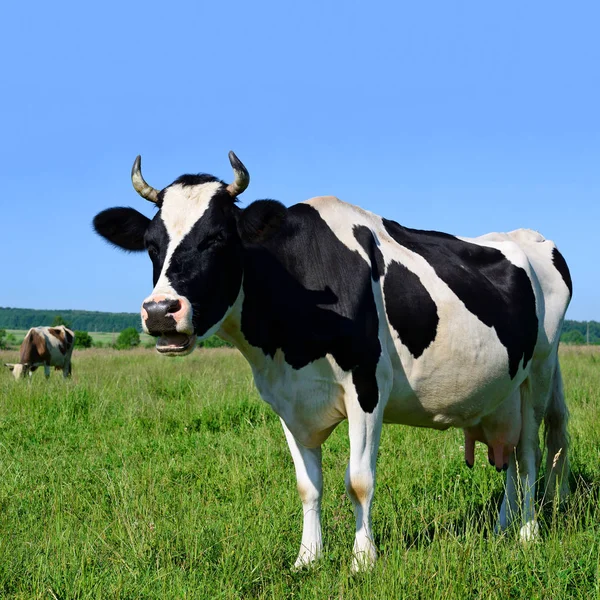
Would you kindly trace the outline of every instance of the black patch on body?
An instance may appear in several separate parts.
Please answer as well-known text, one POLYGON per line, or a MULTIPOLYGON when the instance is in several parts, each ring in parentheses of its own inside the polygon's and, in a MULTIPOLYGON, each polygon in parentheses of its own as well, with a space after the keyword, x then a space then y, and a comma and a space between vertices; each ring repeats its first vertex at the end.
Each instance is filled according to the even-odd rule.
POLYGON ((246 244, 244 250, 244 297, 241 326, 242 333, 250 344, 261 349, 267 355, 273 357, 279 348, 284 352, 286 362, 295 369, 299 369, 330 353, 344 371, 351 371, 361 408, 370 414, 377 405, 379 396, 376 375, 376 368, 381 352, 378 334, 378 316, 372 288, 370 267, 358 252, 351 250, 340 241, 315 209, 307 204, 298 204, 288 209, 285 221, 269 240, 262 244, 246 244))
POLYGON ((398 262, 393 261, 389 264, 384 283, 384 293, 387 313, 390 323, 396 331, 400 339, 415 358, 419 358, 427 347, 433 342, 436 336, 439 319, 435 303, 417 275, 398 262))
POLYGON ((353 230, 355 237, 370 257, 372 280, 377 282, 385 271, 384 290, 386 309, 390 323, 395 329, 403 343, 415 358, 419 357, 435 338, 439 319, 436 305, 420 280, 418 276, 396 261, 391 262, 386 269, 383 254, 378 246, 374 235, 368 227, 361 225, 356 225, 353 230))
POLYGON ((569 269, 565 260, 563 256, 560 252, 557 247, 553 247, 552 257, 553 263, 555 267, 561 275, 563 279, 569 290, 570 296, 572 297, 573 290, 572 285, 572 281, 569 269))
POLYGON ((452 235, 433 231, 423 231, 406 228, 391 220, 383 219, 384 226, 391 237, 401 245, 422 256, 465 305, 467 309, 486 325, 494 328, 501 343, 506 347, 509 361, 509 376, 514 379, 522 359, 524 368, 533 355, 538 331, 535 297, 531 283, 525 270, 512 264, 499 250, 460 240, 452 235))
POLYGON ((385 271, 385 262, 383 256, 373 233, 368 227, 361 225, 354 225, 353 232, 356 239, 361 245, 369 257, 371 266, 371 274, 373 281, 378 281, 385 271))

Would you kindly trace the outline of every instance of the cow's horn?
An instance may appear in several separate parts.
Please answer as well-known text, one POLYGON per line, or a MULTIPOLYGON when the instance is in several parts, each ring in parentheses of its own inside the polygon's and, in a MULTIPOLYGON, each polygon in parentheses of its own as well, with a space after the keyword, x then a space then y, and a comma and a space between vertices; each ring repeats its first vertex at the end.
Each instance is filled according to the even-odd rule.
POLYGON ((147 184, 142 175, 141 170, 141 157, 139 154, 135 160, 132 168, 131 175, 133 186, 140 196, 154 203, 158 202, 157 201, 159 191, 147 184))
POLYGON ((231 196, 235 197, 243 192, 248 187, 249 181, 249 174, 246 168, 233 151, 230 151, 228 156, 235 175, 235 181, 227 186, 227 190, 231 196))

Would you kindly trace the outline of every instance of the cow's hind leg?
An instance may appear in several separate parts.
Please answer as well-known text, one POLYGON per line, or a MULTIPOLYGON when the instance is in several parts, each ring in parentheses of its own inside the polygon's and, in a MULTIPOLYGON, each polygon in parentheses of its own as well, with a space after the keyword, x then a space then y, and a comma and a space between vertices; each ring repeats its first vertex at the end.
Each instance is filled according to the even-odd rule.
POLYGON ((560 497, 564 497, 568 490, 568 464, 567 455, 569 442, 567 432, 568 412, 564 401, 560 368, 555 354, 546 361, 533 365, 529 378, 521 385, 523 425, 521 440, 517 449, 517 461, 519 481, 523 495, 523 523, 520 532, 521 541, 529 541, 538 537, 539 531, 534 512, 535 487, 541 460, 541 451, 539 445, 539 430, 542 420, 545 420, 546 428, 545 444, 548 450, 547 465, 548 488, 546 492, 546 498, 554 499, 556 481, 557 475, 560 481, 560 497))
POLYGON ((497 470, 508 468, 507 472, 504 496, 496 526, 497 533, 507 529, 518 515, 519 505, 518 501, 516 448, 521 440, 523 428, 522 423, 522 415, 523 411, 522 404, 521 391, 518 387, 497 412, 494 414, 493 425, 488 425, 489 430, 488 454, 491 464, 495 465, 497 470))
POLYGON ((51 370, 50 368, 50 365, 46 364, 44 364, 44 374, 47 380, 50 376, 51 370))
POLYGON ((304 446, 298 442, 282 420, 282 424, 294 463, 297 481, 297 487, 303 506, 303 530, 300 550, 294 566, 298 568, 308 565, 321 556, 322 550, 322 537, 320 517, 322 490, 322 482, 321 447, 311 449, 304 446))
POLYGON ((512 523, 514 519, 518 514, 518 502, 516 482, 517 477, 516 460, 515 451, 509 456, 509 465, 506 477, 505 491, 499 515, 498 521, 496 525, 496 532, 501 532, 508 528, 512 523))
POLYGON ((516 469, 522 496, 522 525, 520 529, 520 541, 527 542, 535 540, 539 534, 539 528, 535 515, 535 493, 541 454, 539 443, 539 428, 541 423, 535 403, 536 394, 532 393, 531 383, 528 378, 521 386, 522 412, 522 421, 521 436, 516 450, 517 458, 516 469))
POLYGON ((568 417, 568 410, 565 403, 560 366, 557 362, 552 385, 552 394, 544 417, 545 425, 545 441, 547 449, 546 466, 546 484, 545 499, 551 502, 555 499, 558 486, 558 500, 562 502, 568 493, 569 463, 568 459, 569 439, 567 431, 568 417))

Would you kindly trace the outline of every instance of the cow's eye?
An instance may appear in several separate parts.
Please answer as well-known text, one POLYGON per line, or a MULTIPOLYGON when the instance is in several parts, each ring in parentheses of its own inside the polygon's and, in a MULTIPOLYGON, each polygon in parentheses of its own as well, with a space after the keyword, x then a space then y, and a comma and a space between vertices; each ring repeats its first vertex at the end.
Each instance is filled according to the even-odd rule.
POLYGON ((222 232, 218 232, 205 238, 199 243, 197 247, 200 252, 216 244, 221 242, 225 240, 225 236, 222 232))
POLYGON ((147 246, 147 250, 150 256, 150 257, 154 257, 158 255, 158 250, 157 246, 153 243, 149 243, 147 246))

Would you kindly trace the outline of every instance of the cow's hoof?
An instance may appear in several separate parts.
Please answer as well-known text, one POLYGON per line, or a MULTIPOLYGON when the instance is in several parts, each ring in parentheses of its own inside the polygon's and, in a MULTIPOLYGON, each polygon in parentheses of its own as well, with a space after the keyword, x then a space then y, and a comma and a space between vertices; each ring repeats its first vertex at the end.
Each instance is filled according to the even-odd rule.
POLYGON ((377 553, 374 544, 369 544, 365 549, 354 549, 354 553, 351 568, 351 572, 354 574, 370 571, 375 565, 377 558, 377 553))
POLYGON ((304 547, 302 547, 293 567, 293 571, 298 571, 302 569, 307 568, 314 566, 315 562, 321 557, 321 549, 316 550, 304 547))
POLYGON ((534 520, 531 520, 521 527, 520 532, 520 541, 523 543, 529 543, 538 540, 540 536, 538 523, 534 520))

